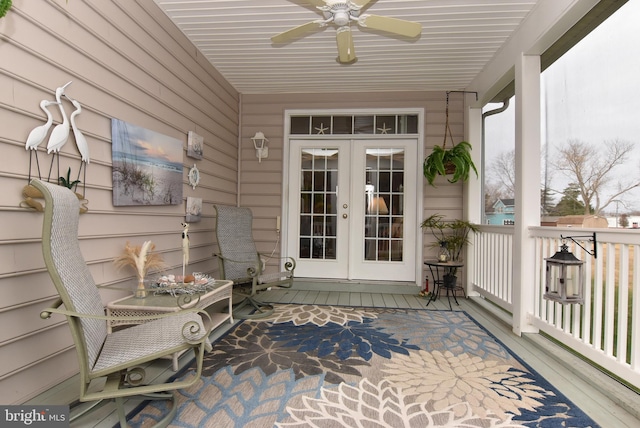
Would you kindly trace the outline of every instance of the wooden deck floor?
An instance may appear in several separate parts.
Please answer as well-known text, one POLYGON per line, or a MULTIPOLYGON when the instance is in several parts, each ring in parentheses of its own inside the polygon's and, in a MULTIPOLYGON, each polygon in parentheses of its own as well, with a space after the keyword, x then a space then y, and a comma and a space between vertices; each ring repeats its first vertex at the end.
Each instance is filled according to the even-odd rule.
MULTIPOLYGON (((465 311, 515 353, 543 376, 604 428, 640 427, 640 396, 538 335, 515 336, 505 321, 506 314, 497 313, 480 298, 458 298, 459 306, 452 300, 452 309, 465 311), (558 358, 565 360, 565 364, 559 364, 558 358)), ((260 295, 262 300, 275 303, 287 303, 333 305, 449 310, 446 297, 441 297, 427 306, 428 300, 406 290, 413 290, 406 287, 393 293, 361 291, 364 288, 307 283, 294 285, 294 289, 277 289, 268 291, 260 295), (350 289, 357 291, 336 291, 350 289)), ((74 401, 78 390, 77 379, 71 379, 30 401, 29 404, 66 404, 74 401)), ((100 408, 72 423, 71 427, 112 427, 117 421, 113 404, 107 403, 100 408)), ((156 363, 147 369, 150 375, 162 379, 173 375, 169 360, 156 363)), ((226 323, 212 334, 212 339, 217 338, 230 327, 226 323)), ((131 410, 138 404, 138 400, 129 400, 127 405, 131 410)), ((190 355, 180 359, 180 365, 188 364, 190 355)))

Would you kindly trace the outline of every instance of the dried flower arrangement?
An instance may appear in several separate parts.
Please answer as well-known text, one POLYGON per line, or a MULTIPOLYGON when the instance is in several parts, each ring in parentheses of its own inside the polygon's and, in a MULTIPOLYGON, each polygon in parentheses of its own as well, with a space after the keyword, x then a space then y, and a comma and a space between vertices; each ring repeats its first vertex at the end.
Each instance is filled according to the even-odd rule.
POLYGON ((114 263, 118 269, 129 266, 135 269, 138 281, 137 289, 135 293, 136 297, 145 297, 147 292, 144 286, 144 279, 149 270, 155 269, 160 270, 165 268, 166 266, 161 255, 157 253, 152 253, 156 246, 150 241, 146 241, 140 246, 132 246, 127 242, 123 253, 114 260, 114 263))

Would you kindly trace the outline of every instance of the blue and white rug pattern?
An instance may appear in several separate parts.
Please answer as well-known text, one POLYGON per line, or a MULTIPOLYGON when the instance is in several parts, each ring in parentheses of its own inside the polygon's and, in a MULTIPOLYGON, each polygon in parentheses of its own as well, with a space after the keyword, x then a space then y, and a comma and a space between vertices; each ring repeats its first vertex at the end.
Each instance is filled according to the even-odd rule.
MULTIPOLYGON (((206 368, 200 383, 180 393, 178 414, 171 427, 391 427, 597 427, 594 421, 463 312, 308 305, 277 305, 271 318, 243 321, 215 343, 213 351, 206 356, 206 368)), ((166 408, 164 402, 151 402, 142 407, 132 419, 131 426, 144 427, 159 419, 166 408)))

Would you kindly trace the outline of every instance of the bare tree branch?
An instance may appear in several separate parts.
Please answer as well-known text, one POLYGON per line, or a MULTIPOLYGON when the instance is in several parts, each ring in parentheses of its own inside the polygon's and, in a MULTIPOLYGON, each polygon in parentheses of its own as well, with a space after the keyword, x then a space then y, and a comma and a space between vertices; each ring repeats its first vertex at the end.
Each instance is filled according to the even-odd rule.
POLYGON ((499 186, 502 192, 513 198, 515 194, 515 150, 510 150, 499 154, 491 163, 489 167, 489 172, 493 179, 499 186))
POLYGON ((556 169, 561 172, 577 185, 585 206, 585 214, 589 214, 591 207, 599 215, 609 205, 623 194, 639 186, 640 182, 638 177, 617 182, 617 191, 610 197, 603 199, 603 194, 613 179, 611 172, 617 167, 624 164, 634 147, 633 143, 620 140, 606 141, 603 146, 606 149, 602 151, 577 139, 570 139, 565 147, 558 148, 558 156, 553 164, 556 169))

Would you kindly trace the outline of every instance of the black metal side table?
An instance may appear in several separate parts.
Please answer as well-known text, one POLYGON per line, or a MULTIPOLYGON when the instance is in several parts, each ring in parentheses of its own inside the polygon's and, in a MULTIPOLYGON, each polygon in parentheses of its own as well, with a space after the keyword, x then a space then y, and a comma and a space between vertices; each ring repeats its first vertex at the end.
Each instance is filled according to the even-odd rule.
POLYGON ((451 295, 458 306, 459 304, 455 292, 457 290, 461 290, 466 299, 466 294, 462 286, 457 285, 457 278, 455 275, 457 269, 463 267, 465 263, 458 261, 449 261, 443 262, 435 259, 425 261, 424 263, 429 269, 433 280, 434 288, 427 304, 427 306, 439 296, 443 288, 445 289, 447 298, 449 305, 451 311, 452 307, 450 299, 451 295))

